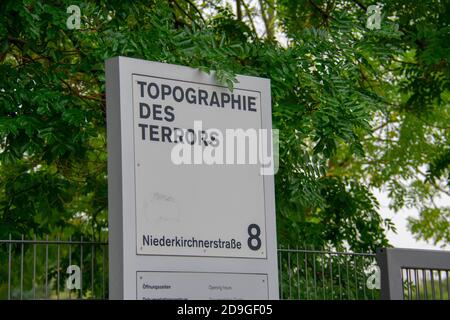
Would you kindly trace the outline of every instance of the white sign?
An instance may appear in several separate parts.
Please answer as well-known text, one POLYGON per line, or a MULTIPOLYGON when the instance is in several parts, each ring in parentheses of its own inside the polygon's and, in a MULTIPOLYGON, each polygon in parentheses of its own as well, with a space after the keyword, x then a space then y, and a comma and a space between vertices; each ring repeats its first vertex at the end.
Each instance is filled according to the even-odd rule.
POLYGON ((122 57, 107 60, 106 72, 108 139, 109 218, 110 252, 110 298, 141 299, 159 298, 160 290, 142 290, 143 281, 151 282, 160 275, 172 288, 165 297, 201 298, 206 299, 213 297, 207 288, 215 276, 233 289, 230 297, 249 299, 278 298, 273 175, 262 175, 263 160, 273 157, 271 148, 260 133, 263 129, 271 129, 270 81, 266 79, 243 76, 237 76, 238 83, 233 91, 216 83, 213 75, 208 75, 195 69, 122 57), (239 283, 255 283, 259 283, 255 292, 247 294, 239 283), (185 286, 198 287, 198 291, 186 289, 185 286))
POLYGON ((261 100, 259 91, 237 89, 230 93, 228 89, 214 85, 149 76, 133 75, 133 89, 134 137, 136 175, 136 196, 137 254, 146 254, 266 258, 266 249, 264 195, 264 176, 259 175, 259 165, 208 165, 204 164, 178 165, 171 161, 172 150, 175 143, 189 143, 191 137, 200 148, 210 139, 207 129, 216 128, 224 132, 228 129, 248 129, 261 127, 261 100), (194 130, 194 122, 202 120, 202 130, 194 130), (243 107, 245 101, 253 107, 239 110, 238 106, 243 107), (247 244, 252 232, 255 239, 254 244, 247 244), (212 96, 217 105, 209 105, 212 96), (182 129, 193 130, 184 135, 182 129), (236 101, 234 110, 232 100, 236 101), (180 133, 175 138, 174 132, 180 133))
POLYGON ((138 286, 137 291, 138 299, 143 300, 168 299, 184 299, 188 296, 193 299, 212 300, 224 299, 231 300, 256 299, 261 300, 268 299, 267 275, 253 274, 207 273, 184 272, 137 272, 138 286))

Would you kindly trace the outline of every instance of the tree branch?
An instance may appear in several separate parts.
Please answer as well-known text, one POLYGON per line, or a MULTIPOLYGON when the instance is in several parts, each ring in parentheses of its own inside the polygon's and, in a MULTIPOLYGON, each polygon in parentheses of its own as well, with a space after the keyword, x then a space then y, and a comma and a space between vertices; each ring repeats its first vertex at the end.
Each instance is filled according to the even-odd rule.
POLYGON ((318 5, 312 0, 309 0, 309 2, 315 9, 321 13, 321 14, 326 20, 330 19, 334 19, 330 14, 325 11, 318 5))
POLYGON ((238 20, 241 21, 242 21, 242 15, 241 0, 236 0, 236 15, 238 20))
POLYGON ((357 4, 357 6, 366 12, 367 11, 367 7, 359 1, 357 0, 353 0, 353 2, 357 4))
POLYGON ((183 0, 186 2, 191 6, 194 8, 194 9, 198 14, 203 23, 206 23, 205 19, 204 19, 202 14, 201 12, 194 3, 190 0, 183 0))
POLYGON ((254 33, 257 38, 258 36, 257 31, 255 26, 254 21, 251 15, 251 11, 248 5, 248 4, 245 3, 245 1, 242 1, 242 4, 245 10, 247 16, 250 22, 250 24, 254 33))
POLYGON ((259 0, 259 3, 261 11, 261 16, 263 20, 266 30, 267 39, 272 40, 275 38, 274 29, 274 14, 275 10, 274 6, 271 6, 270 2, 267 2, 267 6, 271 8, 266 12, 265 1, 261 0, 259 0))

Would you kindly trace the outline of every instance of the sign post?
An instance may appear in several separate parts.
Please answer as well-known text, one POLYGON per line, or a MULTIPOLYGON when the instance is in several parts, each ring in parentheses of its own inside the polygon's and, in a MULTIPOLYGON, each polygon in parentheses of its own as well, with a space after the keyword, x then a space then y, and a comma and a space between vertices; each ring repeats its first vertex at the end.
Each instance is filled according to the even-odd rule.
POLYGON ((232 91, 216 82, 214 76, 186 67, 122 57, 116 57, 106 61, 107 135, 108 143, 109 271, 109 292, 111 299, 278 299, 278 280, 273 171, 262 168, 270 163, 273 169, 273 151, 271 141, 267 144, 263 138, 271 135, 271 112, 270 83, 268 79, 244 76, 237 76, 238 83, 232 91), (260 134, 265 130, 269 130, 268 134, 260 134))

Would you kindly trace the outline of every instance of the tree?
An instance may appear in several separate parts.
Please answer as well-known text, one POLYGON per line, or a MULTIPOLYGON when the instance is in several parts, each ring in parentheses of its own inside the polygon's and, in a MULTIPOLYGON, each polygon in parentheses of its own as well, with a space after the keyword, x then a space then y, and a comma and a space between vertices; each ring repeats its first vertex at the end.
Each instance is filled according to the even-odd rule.
MULTIPOLYGON (((364 25, 369 1, 278 1, 284 31, 294 42, 300 30, 319 28, 333 35, 334 26, 341 25, 340 32, 345 30, 348 34, 335 37, 336 42, 349 40, 349 47, 353 55, 354 66, 359 69, 360 75, 354 78, 370 96, 377 97, 378 101, 370 111, 372 116, 370 123, 372 130, 360 140, 364 157, 354 157, 354 150, 344 145, 330 158, 328 175, 349 176, 372 188, 388 187, 393 209, 398 210, 403 207, 414 207, 420 210, 420 219, 409 219, 411 231, 421 238, 446 245, 449 241, 447 230, 450 226, 448 215, 449 206, 437 206, 435 199, 442 196, 446 197, 450 195, 448 184, 449 164, 448 160, 449 130, 449 69, 448 58, 450 54, 448 42, 450 36, 448 27, 449 7, 447 3, 436 1, 427 1, 416 4, 404 1, 390 1, 382 8, 383 16, 380 30, 365 30, 358 27, 364 25), (309 6, 313 10, 303 10, 309 6)), ((327 61, 320 61, 320 65, 327 65, 327 61)), ((339 55, 334 49, 333 56, 339 55)))
MULTIPOLYGON (((377 202, 370 190, 371 186, 391 185, 399 181, 394 168, 400 169, 407 163, 411 172, 427 163, 435 164, 422 187, 404 189, 420 198, 422 190, 438 190, 447 169, 436 153, 442 145, 448 145, 448 133, 437 132, 434 140, 429 140, 429 131, 417 132, 416 128, 448 125, 448 57, 442 34, 444 17, 434 24, 431 15, 426 29, 407 26, 408 14, 430 9, 414 3, 414 10, 399 10, 400 23, 384 19, 381 30, 367 30, 365 4, 345 1, 260 1, 258 11, 249 1, 241 0, 235 16, 231 7, 216 1, 195 2, 186 0, 117 2, 104 0, 97 3, 81 3, 81 30, 68 30, 65 24, 70 1, 28 1, 23 4, 11 1, 1 2, 0 45, 0 237, 51 233, 104 239, 107 228, 107 191, 104 78, 104 59, 119 55, 190 66, 205 71, 216 70, 218 81, 232 87, 235 73, 271 78, 274 126, 280 130, 280 169, 276 177, 276 199, 279 242, 285 245, 325 246, 344 247, 359 251, 388 245, 384 232, 393 225, 379 216, 377 202), (400 143, 379 144, 379 139, 395 140, 395 136, 382 137, 377 132, 386 127, 398 133, 409 132, 400 143), (424 137, 414 145, 415 154, 404 154, 406 144, 419 133, 424 137), (254 21, 259 13, 267 31, 263 35, 257 32, 254 21), (275 40, 276 33, 282 31, 288 39, 288 45, 282 45, 275 40), (439 53, 420 43, 419 35, 430 40, 439 53), (421 101, 429 101, 427 112, 419 112, 421 101), (427 157, 416 156, 425 146, 427 157)), ((399 206, 407 194, 395 190, 390 194, 399 206)), ((403 7, 400 1, 392 3, 391 10, 403 7)), ((436 5, 449 11, 439 0, 436 5)))

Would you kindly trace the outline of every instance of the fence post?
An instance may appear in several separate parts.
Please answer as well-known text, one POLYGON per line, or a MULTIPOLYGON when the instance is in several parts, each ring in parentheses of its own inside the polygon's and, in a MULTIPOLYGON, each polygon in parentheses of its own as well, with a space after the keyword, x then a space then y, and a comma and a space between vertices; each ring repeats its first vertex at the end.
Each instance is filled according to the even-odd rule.
MULTIPOLYGON (((440 272, 446 272, 450 270, 450 252, 446 251, 391 248, 382 248, 377 250, 376 259, 381 271, 380 280, 381 278, 381 299, 388 300, 400 300, 405 298, 404 293, 403 270, 406 270, 406 284, 409 294, 407 299, 411 299, 411 286, 410 279, 408 279, 410 270, 416 271, 419 270, 425 271, 423 280, 425 292, 427 287, 426 271, 430 271, 431 279, 432 296, 435 300, 435 286, 433 274, 435 271, 440 272)), ((415 282, 419 283, 420 279, 414 279, 415 282)), ((442 286, 441 280, 439 280, 439 286, 442 286)), ((429 296, 425 293, 426 299, 429 296)))
POLYGON ((377 249, 376 255, 376 259, 377 263, 380 269, 381 300, 403 300, 403 293, 401 269, 399 265, 398 267, 390 256, 390 249, 385 248, 377 249))

